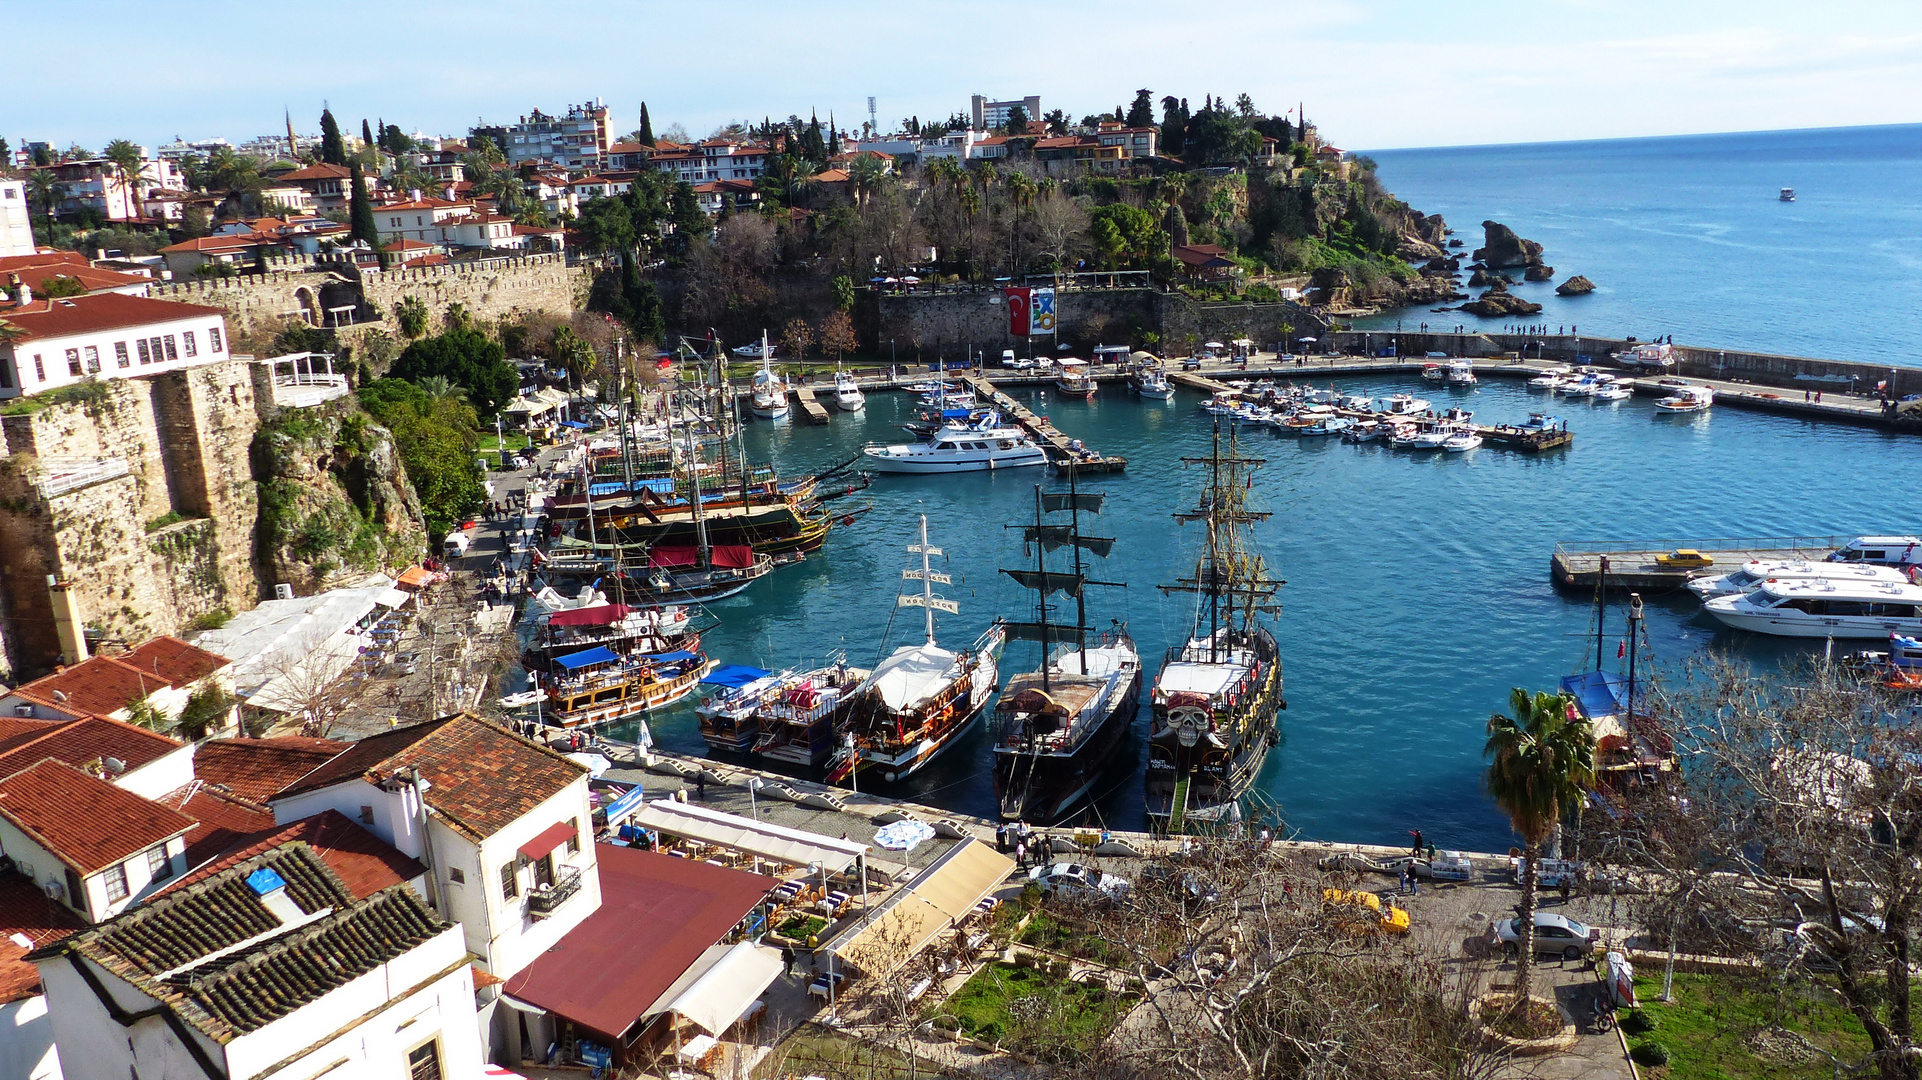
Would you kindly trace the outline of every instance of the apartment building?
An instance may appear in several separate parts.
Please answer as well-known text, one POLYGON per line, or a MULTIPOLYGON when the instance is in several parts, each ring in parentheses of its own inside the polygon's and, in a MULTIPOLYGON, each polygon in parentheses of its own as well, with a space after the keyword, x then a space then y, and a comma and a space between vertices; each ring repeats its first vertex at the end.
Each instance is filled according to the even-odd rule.
POLYGON ((1041 118, 1041 99, 1037 94, 1022 98, 1002 101, 990 101, 982 95, 971 95, 970 113, 972 126, 976 131, 996 130, 1006 126, 1010 112, 1017 107, 1021 108, 1030 123, 1041 118))
POLYGON ((506 129, 507 143, 502 148, 509 163, 516 166, 526 162, 551 162, 572 170, 597 170, 605 167, 613 141, 608 108, 597 98, 591 102, 569 106, 566 112, 558 116, 546 114, 537 109, 506 129))
POLYGON ((50 390, 87 380, 137 377, 227 360, 225 309, 108 292, 53 300, 35 298, 25 286, 13 306, 0 306, 0 313, 18 332, 0 344, 0 401, 50 390))
POLYGON ((36 248, 31 221, 33 210, 28 201, 24 181, 14 178, 0 177, 0 258, 35 254, 36 248))

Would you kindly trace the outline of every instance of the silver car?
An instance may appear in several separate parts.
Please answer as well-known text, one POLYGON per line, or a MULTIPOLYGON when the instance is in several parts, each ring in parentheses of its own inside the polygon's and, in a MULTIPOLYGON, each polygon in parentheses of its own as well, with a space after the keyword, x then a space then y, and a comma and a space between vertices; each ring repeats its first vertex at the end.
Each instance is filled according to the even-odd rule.
MULTIPOLYGON (((1600 939, 1600 930, 1558 914, 1538 911, 1534 915, 1536 955, 1557 956, 1565 960, 1578 960, 1592 952, 1600 939)), ((1490 927, 1485 940, 1491 946, 1499 945, 1504 955, 1512 957, 1519 951, 1522 927, 1520 917, 1496 920, 1490 927)))
POLYGON ((1068 896, 1104 896, 1111 899, 1120 897, 1129 890, 1129 882, 1115 875, 1104 873, 1096 869, 1072 862, 1060 862, 1030 870, 1028 880, 1046 893, 1068 896))

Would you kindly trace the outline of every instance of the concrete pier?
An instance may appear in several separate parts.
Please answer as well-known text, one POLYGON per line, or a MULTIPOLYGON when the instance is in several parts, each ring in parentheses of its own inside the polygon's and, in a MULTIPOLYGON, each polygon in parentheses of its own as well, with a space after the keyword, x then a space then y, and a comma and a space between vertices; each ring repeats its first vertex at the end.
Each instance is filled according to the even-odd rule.
POLYGON ((1667 591, 1684 587, 1691 578, 1730 574, 1750 560, 1819 560, 1856 538, 1852 536, 1813 536, 1805 537, 1727 538, 1606 542, 1566 542, 1558 544, 1551 558, 1551 581, 1559 587, 1592 590, 1605 579, 1610 590, 1667 591), (1695 568, 1668 567, 1656 562, 1658 557, 1680 549, 1695 550, 1713 561, 1710 566, 1695 568))
POLYGON ((1039 442, 1046 451, 1051 464, 1059 468, 1072 463, 1083 474, 1122 472, 1126 466, 1126 459, 1086 451, 1078 453, 1070 447, 1071 440, 1048 421, 994 386, 984 375, 963 376, 962 381, 974 391, 978 399, 989 400, 1039 442))

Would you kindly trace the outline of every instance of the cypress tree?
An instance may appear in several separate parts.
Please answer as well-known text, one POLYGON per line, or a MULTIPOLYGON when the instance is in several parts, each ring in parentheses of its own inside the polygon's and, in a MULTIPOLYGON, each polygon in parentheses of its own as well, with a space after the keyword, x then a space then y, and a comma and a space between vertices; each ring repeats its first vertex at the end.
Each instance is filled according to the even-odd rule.
POLYGON ((638 133, 640 143, 651 147, 655 145, 656 141, 652 126, 647 104, 643 101, 641 105, 640 122, 638 133))
POLYGON ((376 124, 377 139, 376 140, 378 146, 384 150, 388 149, 389 144, 387 134, 387 129, 384 123, 384 118, 378 118, 376 124))
POLYGON ((364 145, 370 147, 375 145, 375 141, 368 121, 363 117, 362 126, 362 140, 364 145))
POLYGON ((840 153, 840 145, 838 135, 838 127, 835 122, 832 111, 828 132, 828 140, 826 146, 826 153, 830 158, 840 153))
POLYGON ((357 161, 350 165, 350 234, 353 239, 365 241, 371 248, 378 250, 380 246, 378 230, 371 201, 365 189, 361 170, 357 161))
POLYGON ((321 156, 322 161, 329 164, 341 165, 346 164, 346 153, 338 124, 328 108, 324 108, 321 118, 321 131, 322 135, 321 156))

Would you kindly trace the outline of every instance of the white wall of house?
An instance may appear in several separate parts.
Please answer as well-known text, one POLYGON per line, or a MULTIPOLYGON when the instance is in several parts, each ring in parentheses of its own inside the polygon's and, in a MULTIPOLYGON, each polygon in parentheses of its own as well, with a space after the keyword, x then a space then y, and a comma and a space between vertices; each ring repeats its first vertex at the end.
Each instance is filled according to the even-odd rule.
POLYGON ((192 782, 194 778, 194 743, 188 742, 136 769, 131 769, 109 780, 117 786, 149 799, 157 799, 192 782))
POLYGON ((33 882, 44 889, 50 884, 57 885, 60 900, 94 923, 114 916, 186 870, 184 833, 81 879, 82 895, 77 899, 69 894, 68 865, 17 828, 12 822, 0 818, 0 853, 12 857, 24 872, 31 866, 33 882), (124 875, 125 887, 123 894, 112 880, 117 870, 124 875), (150 858, 149 852, 164 852, 164 863, 158 854, 150 858))
POLYGON ((137 326, 48 338, 33 338, 0 347, 0 401, 79 383, 89 378, 103 380, 141 376, 228 360, 228 340, 224 316, 197 314, 189 317, 137 326))
POLYGON ((26 196, 24 180, 0 178, 0 257, 35 254, 36 248, 31 227, 32 208, 26 196))
POLYGON ((0 1004, 0 1080, 61 1080, 63 1074, 55 1045, 53 1026, 48 1010, 48 1000, 44 994, 0 1004))

